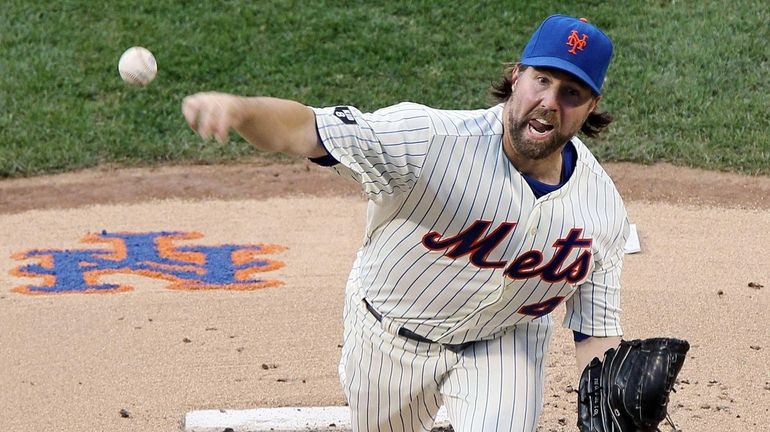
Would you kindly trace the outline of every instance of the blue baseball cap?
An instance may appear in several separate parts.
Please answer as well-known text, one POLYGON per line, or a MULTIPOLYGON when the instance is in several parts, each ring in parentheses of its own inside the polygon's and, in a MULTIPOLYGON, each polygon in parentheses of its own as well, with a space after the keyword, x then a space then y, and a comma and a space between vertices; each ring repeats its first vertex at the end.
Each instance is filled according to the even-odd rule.
POLYGON ((577 18, 561 15, 552 15, 545 19, 531 37, 522 54, 520 63, 527 66, 555 68, 573 75, 590 87, 596 94, 601 95, 601 89, 613 52, 612 42, 606 34, 591 24, 584 18, 577 18))

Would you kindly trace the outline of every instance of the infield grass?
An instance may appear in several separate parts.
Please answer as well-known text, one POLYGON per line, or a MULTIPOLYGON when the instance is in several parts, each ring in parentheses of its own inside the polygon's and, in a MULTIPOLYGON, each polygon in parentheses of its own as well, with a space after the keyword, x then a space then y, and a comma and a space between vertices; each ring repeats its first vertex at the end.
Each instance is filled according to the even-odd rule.
POLYGON ((196 91, 213 90, 291 98, 316 106, 351 104, 367 111, 405 100, 451 109, 488 107, 487 87, 500 75, 502 63, 517 60, 529 35, 544 17, 555 12, 587 17, 612 36, 617 50, 605 86, 602 107, 617 117, 606 137, 587 141, 601 160, 649 162, 662 161, 710 169, 770 175, 770 47, 770 13, 763 0, 583 2, 573 1, 480 1, 468 2, 414 1, 237 1, 203 2, 162 0, 122 2, 4 0, 0 22, 0 177, 24 176, 72 170, 101 164, 148 165, 163 163, 215 163, 252 156, 257 152, 235 136, 227 145, 203 142, 188 129, 179 110, 182 97, 196 91), (117 61, 124 49, 136 45, 145 46, 155 54, 160 68, 157 79, 144 90, 127 86, 118 77, 117 61))

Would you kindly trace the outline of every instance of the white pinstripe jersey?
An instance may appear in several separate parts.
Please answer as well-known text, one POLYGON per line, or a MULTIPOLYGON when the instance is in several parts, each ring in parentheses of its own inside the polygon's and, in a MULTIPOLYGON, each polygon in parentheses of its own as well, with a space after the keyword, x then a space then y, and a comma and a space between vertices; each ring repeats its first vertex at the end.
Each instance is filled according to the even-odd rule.
POLYGON ((314 108, 319 136, 330 155, 339 162, 333 169, 360 182, 369 198, 365 238, 350 275, 347 290, 361 292, 384 317, 384 325, 402 326, 439 343, 458 343, 487 338, 505 328, 548 313, 564 301, 567 309, 564 325, 576 331, 595 336, 621 336, 619 287, 625 241, 629 231, 625 207, 611 179, 579 139, 571 139, 578 156, 573 176, 560 188, 538 199, 504 153, 502 145, 502 104, 486 110, 462 111, 439 110, 412 103, 403 103, 366 114, 352 107, 314 108))

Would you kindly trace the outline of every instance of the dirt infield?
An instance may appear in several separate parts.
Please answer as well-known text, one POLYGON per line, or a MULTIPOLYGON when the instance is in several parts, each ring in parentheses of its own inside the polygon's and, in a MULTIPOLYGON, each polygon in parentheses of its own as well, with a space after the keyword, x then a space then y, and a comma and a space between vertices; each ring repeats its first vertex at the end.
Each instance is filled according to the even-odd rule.
MULTIPOLYGON (((249 164, 116 170, 104 168, 62 175, 0 181, 0 371, 0 431, 177 431, 186 411, 203 409, 343 405, 336 367, 341 345, 341 310, 344 281, 363 234, 365 203, 356 186, 306 162, 276 164, 258 161, 249 164), (206 261, 232 269, 203 282, 206 261), (86 293, 71 288, 85 284, 92 288, 86 293), (232 262, 220 260, 234 250, 232 262)), ((625 198, 631 220, 638 228, 643 252, 627 256, 623 281, 624 326, 627 338, 669 335, 688 339, 693 345, 672 401, 671 413, 684 431, 761 431, 770 412, 770 332, 766 321, 770 303, 770 178, 758 178, 657 165, 609 164, 607 168, 625 198)), ((549 358, 545 411, 540 431, 576 431, 574 409, 576 376, 571 335, 558 327, 549 358)))

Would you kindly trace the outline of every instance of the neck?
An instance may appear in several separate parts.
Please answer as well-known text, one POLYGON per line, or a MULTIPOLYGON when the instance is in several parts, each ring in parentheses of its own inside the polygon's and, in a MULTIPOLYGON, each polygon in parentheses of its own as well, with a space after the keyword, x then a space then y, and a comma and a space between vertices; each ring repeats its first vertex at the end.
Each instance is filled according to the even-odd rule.
POLYGON ((506 142, 503 146, 504 152, 515 168, 521 173, 529 176, 545 184, 556 185, 560 183, 562 171, 562 157, 563 145, 551 154, 542 159, 530 159, 515 150, 511 142, 506 142))

